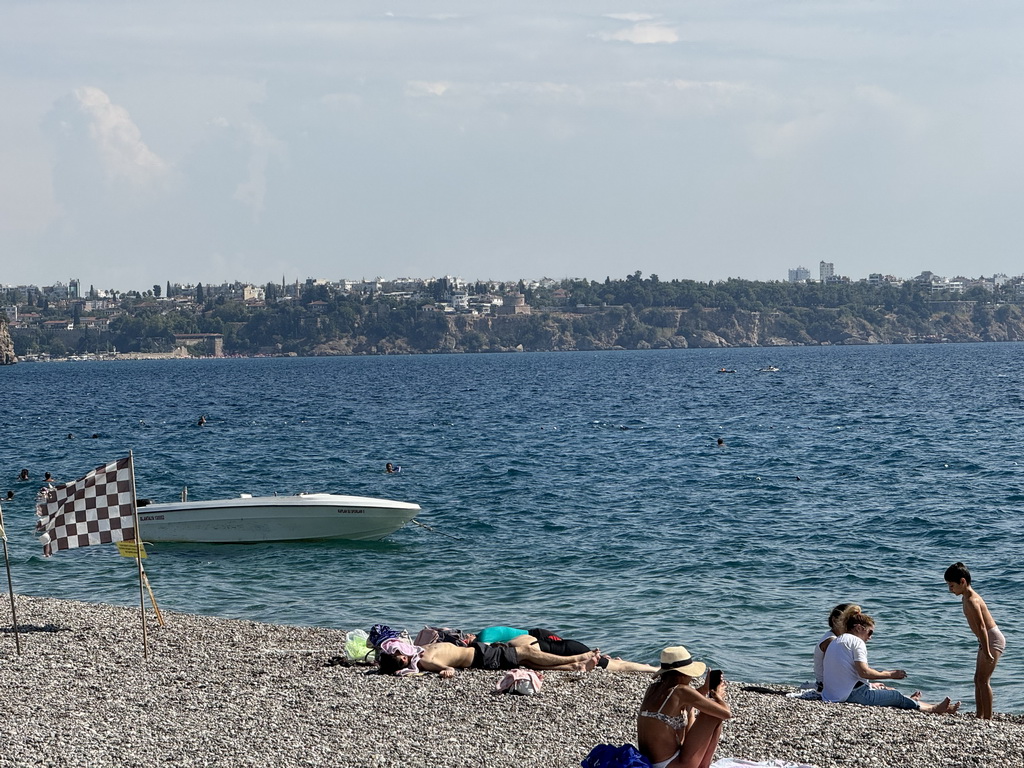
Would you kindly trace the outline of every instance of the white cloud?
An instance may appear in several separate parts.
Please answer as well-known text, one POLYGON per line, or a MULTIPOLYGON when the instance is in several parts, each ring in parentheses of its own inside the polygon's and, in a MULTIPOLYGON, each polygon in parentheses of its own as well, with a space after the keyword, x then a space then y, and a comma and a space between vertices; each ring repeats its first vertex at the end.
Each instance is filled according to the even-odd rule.
POLYGON ((168 169, 167 164, 144 143, 139 129, 126 109, 113 103, 105 92, 95 87, 85 86, 74 90, 74 97, 80 110, 88 118, 88 133, 99 156, 100 162, 108 181, 127 182, 132 185, 143 186, 163 176, 168 169))
POLYGON ((442 96, 451 88, 451 83, 442 81, 431 82, 427 81, 410 81, 407 85, 406 92, 410 95, 416 96, 423 95, 442 96))
POLYGON ((679 36, 675 29, 658 23, 637 23, 631 27, 612 33, 601 33, 595 36, 599 39, 607 41, 627 42, 639 45, 650 44, 671 44, 679 41, 679 36))
POLYGON ((272 158, 281 159, 285 153, 285 145, 273 136, 265 126, 254 123, 248 123, 240 128, 248 147, 247 177, 237 185, 232 197, 250 209, 253 221, 258 221, 264 209, 268 186, 267 173, 272 158))
POLYGON ((326 94, 320 97, 319 102, 324 106, 332 109, 341 110, 355 109, 361 106, 363 101, 361 97, 352 93, 336 92, 326 94))
POLYGON ((622 21, 639 22, 652 20, 654 16, 649 14, 639 13, 626 13, 614 14, 604 14, 605 18, 622 21))
POLYGON ((625 83, 621 88, 616 87, 613 91, 624 91, 630 95, 645 98, 665 114, 676 113, 680 115, 707 115, 734 108, 740 105, 755 109, 760 95, 746 84, 722 81, 703 81, 683 79, 668 80, 648 80, 625 83))
POLYGON ((898 95, 880 86, 860 86, 854 89, 854 96, 864 105, 876 110, 887 118, 909 137, 913 137, 925 131, 931 122, 925 110, 898 95))
POLYGON ((929 130, 931 121, 926 111, 897 94, 878 86, 860 85, 847 90, 831 92, 816 91, 784 101, 780 99, 772 106, 772 112, 753 122, 748 133, 754 154, 763 158, 792 156, 811 150, 820 151, 826 147, 867 140, 879 141, 880 137, 887 136, 885 143, 898 147, 912 144, 929 130))

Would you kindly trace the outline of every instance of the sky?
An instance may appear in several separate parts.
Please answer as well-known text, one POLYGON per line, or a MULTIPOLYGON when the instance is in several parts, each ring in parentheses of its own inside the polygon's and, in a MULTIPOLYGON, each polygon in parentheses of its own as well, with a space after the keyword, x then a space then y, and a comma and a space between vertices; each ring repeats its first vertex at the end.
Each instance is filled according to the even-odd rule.
POLYGON ((78 278, 84 287, 144 290, 163 283, 460 276, 466 280, 648 276, 701 280, 785 280, 790 268, 833 262, 836 273, 859 279, 875 272, 910 278, 926 270, 948 277, 1022 273, 1024 170, 1024 3, 1004 1, 905 0, 687 0, 639 2, 505 0, 386 2, 355 0, 178 0, 173 2, 2 0, 0 9, 0 284, 48 284, 78 278))

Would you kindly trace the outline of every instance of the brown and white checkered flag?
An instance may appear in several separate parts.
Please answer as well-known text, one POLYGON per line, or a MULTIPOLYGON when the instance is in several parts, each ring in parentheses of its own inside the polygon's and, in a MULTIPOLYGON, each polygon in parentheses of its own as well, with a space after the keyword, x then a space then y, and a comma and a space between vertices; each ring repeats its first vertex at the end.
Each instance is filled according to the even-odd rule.
POLYGON ((36 509, 39 520, 37 526, 45 556, 52 555, 53 551, 135 539, 135 531, 133 515, 134 493, 131 458, 129 457, 96 468, 79 480, 42 490, 36 509))

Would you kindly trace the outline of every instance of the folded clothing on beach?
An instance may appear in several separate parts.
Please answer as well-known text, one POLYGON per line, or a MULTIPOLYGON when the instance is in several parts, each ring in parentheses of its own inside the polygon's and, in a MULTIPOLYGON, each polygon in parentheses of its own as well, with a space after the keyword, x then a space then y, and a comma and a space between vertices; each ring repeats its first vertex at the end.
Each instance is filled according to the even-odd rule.
POLYGON ((794 698, 804 700, 811 700, 820 701, 822 697, 820 692, 815 689, 806 689, 802 690, 799 690, 787 693, 786 696, 790 698, 794 698))
POLYGON ((651 764, 639 751, 633 744, 618 746, 607 744, 596 745, 581 763, 581 768, 650 768, 651 764))
POLYGON ((509 671, 495 686, 495 692, 509 692, 524 695, 534 695, 541 690, 543 682, 543 674, 531 669, 518 668, 509 671))

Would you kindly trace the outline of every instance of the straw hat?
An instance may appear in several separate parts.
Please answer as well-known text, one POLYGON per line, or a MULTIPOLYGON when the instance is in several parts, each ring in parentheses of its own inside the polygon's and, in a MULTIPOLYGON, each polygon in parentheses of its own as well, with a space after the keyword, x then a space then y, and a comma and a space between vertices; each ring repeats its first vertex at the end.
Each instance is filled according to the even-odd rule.
POLYGON ((708 667, 704 662, 695 661, 685 647, 681 646, 666 647, 660 654, 660 668, 653 676, 658 676, 665 672, 674 671, 692 677, 701 677, 708 667))

